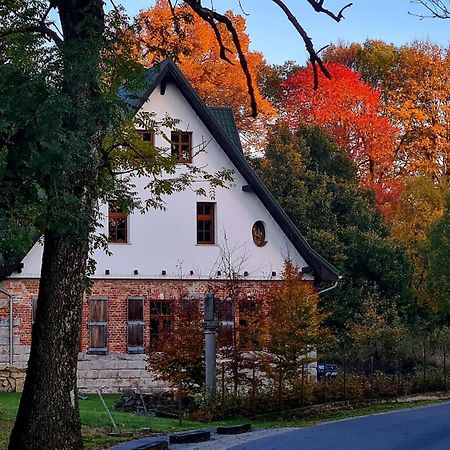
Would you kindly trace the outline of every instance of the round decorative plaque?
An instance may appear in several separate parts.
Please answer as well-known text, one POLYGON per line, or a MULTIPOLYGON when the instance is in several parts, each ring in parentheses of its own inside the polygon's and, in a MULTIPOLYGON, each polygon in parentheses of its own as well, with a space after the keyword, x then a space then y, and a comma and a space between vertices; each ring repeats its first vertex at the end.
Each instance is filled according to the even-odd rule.
POLYGON ((253 224, 252 231, 252 235, 254 243, 259 247, 263 247, 267 242, 266 239, 266 235, 265 226, 263 222, 262 221, 258 221, 253 224))

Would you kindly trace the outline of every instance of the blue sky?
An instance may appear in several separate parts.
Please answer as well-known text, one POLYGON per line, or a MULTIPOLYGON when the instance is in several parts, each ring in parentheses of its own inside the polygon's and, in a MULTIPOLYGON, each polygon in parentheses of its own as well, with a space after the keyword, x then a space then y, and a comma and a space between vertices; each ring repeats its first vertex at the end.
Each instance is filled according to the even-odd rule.
MULTIPOLYGON (((427 39, 445 46, 450 45, 450 20, 427 19, 421 20, 417 17, 412 16, 407 12, 421 12, 420 7, 407 0, 353 0, 353 6, 346 11, 345 20, 337 24, 325 15, 315 13, 305 0, 286 0, 286 2, 306 29, 317 48, 341 40, 348 42, 362 42, 367 38, 375 38, 400 45, 416 39, 427 39)), ((301 40, 282 12, 271 0, 241 0, 244 10, 250 14, 246 18, 253 49, 262 52, 269 63, 280 64, 287 60, 294 60, 303 64, 306 59, 306 53, 301 40)), ((119 3, 125 6, 130 15, 136 14, 140 9, 144 9, 154 4, 154 0, 123 0, 119 3)), ((238 0, 213 0, 214 8, 221 13, 229 9, 240 12, 238 0)), ((325 0, 325 6, 336 11, 347 2, 343 0, 325 0)), ((211 6, 211 0, 205 0, 204 5, 211 6)))

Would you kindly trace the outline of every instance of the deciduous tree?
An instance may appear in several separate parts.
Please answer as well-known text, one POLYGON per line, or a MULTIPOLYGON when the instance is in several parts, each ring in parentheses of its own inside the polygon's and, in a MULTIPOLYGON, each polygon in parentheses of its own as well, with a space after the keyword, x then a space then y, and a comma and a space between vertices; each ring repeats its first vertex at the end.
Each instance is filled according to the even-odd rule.
POLYGON ((449 175, 450 107, 449 99, 450 73, 450 50, 427 42, 417 42, 399 47, 379 41, 368 40, 364 44, 338 45, 327 50, 324 58, 328 61, 337 61, 361 72, 364 79, 373 86, 381 90, 385 111, 399 131, 399 136, 395 150, 395 166, 401 174, 414 174, 430 175, 436 178, 441 175, 449 175))
POLYGON ((389 178, 393 176, 395 169, 393 165, 396 134, 396 130, 391 124, 388 118, 383 115, 379 92, 375 90, 362 80, 360 74, 340 64, 333 63, 326 65, 332 76, 331 80, 320 75, 320 89, 316 90, 312 89, 312 82, 313 74, 310 66, 289 78, 284 84, 285 91, 284 104, 286 111, 286 118, 291 129, 296 129, 303 124, 319 125, 325 128, 334 138, 341 147, 346 149, 348 153, 355 162, 365 183, 372 186, 383 186, 389 178))
POLYGON ((303 127, 294 133, 285 126, 278 125, 272 129, 264 157, 253 161, 259 175, 304 236, 324 257, 338 267, 344 279, 338 288, 324 295, 322 301, 327 310, 332 313, 328 323, 341 331, 360 309, 364 298, 375 288, 384 297, 389 299, 404 317, 410 309, 412 300, 408 289, 411 274, 408 259, 401 245, 395 244, 389 236, 389 228, 375 207, 373 192, 360 187, 355 163, 349 158, 346 152, 335 144, 330 136, 318 127, 303 127))

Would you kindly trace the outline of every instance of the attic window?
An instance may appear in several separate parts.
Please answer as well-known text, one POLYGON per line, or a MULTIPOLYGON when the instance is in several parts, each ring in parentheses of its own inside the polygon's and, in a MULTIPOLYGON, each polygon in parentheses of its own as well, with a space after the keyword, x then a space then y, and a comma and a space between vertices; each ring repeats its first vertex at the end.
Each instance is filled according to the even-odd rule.
POLYGON ((141 130, 140 133, 144 142, 154 146, 154 132, 150 130, 141 130))
POLYGON ((171 131, 171 153, 176 159, 178 163, 192 163, 192 132, 171 131))

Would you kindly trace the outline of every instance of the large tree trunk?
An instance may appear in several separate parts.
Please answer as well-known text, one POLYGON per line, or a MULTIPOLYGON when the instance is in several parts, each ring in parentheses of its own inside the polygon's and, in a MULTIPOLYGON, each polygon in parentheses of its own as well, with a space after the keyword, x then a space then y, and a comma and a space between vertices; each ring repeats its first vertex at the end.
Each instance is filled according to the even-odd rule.
POLYGON ((15 425, 11 435, 9 450, 82 449, 81 429, 76 390, 76 375, 83 292, 85 287, 85 274, 88 245, 79 241, 68 242, 67 238, 48 233, 45 237, 45 243, 36 321, 33 327, 32 345, 25 384, 15 425))
POLYGON ((77 361, 83 296, 86 282, 86 268, 89 249, 89 234, 95 225, 95 210, 98 202, 99 150, 104 132, 106 111, 102 107, 100 88, 100 55, 105 23, 102 0, 52 0, 52 4, 58 7, 64 38, 61 48, 63 65, 62 76, 62 92, 67 100, 67 112, 61 133, 66 136, 67 145, 59 150, 75 162, 60 175, 66 181, 55 187, 50 183, 46 190, 50 219, 44 237, 44 248, 36 320, 33 327, 31 351, 24 388, 15 425, 10 438, 9 450, 74 450, 83 448, 76 387, 77 361), (54 221, 54 210, 60 207, 61 198, 69 198, 68 208, 73 208, 64 215, 58 212, 54 221))

